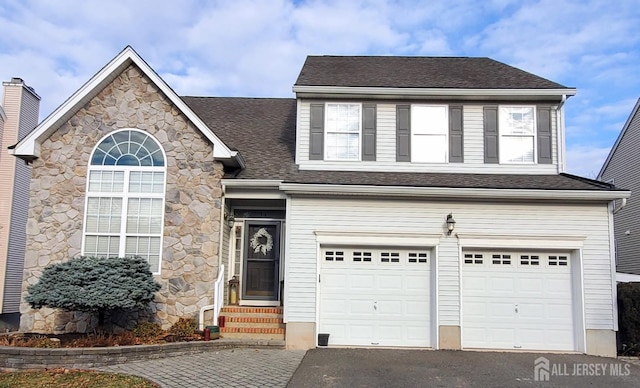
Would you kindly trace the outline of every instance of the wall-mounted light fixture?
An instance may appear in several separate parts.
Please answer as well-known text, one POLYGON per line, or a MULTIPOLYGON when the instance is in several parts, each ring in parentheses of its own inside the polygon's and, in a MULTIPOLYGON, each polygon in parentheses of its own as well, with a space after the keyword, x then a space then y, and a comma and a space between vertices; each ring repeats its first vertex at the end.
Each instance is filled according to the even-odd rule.
POLYGON ((232 213, 228 213, 226 211, 224 217, 228 227, 233 227, 235 222, 235 217, 232 213))
POLYGON ((451 235, 455 227, 456 222, 453 217, 451 213, 447 215, 446 220, 447 231, 447 235, 451 235))

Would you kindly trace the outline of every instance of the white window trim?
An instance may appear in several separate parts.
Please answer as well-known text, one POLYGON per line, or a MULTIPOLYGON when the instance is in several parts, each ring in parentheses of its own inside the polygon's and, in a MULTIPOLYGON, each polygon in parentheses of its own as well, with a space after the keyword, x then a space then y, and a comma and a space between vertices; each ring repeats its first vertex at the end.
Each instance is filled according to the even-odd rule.
MULTIPOLYGON (((410 128, 411 144, 410 149, 411 159, 411 163, 416 164, 449 164, 449 128, 450 124, 449 109, 449 104, 411 104, 411 124, 410 128), (414 140, 413 142, 415 136, 426 135, 422 134, 417 135, 414 130, 413 121, 413 112, 416 107, 445 107, 445 116, 447 128, 445 130, 445 154, 444 161, 440 162, 436 162, 432 161, 428 162, 415 161, 414 159, 415 155, 414 150, 414 140)), ((430 134, 431 136, 436 135, 434 134, 430 134)), ((425 136, 429 136, 428 134, 425 136)))
POLYGON ((341 161, 353 162, 362 160, 362 132, 363 118, 362 103, 346 102, 337 101, 333 102, 325 102, 324 124, 324 135, 324 161, 336 161, 343 162, 341 161), (328 146, 327 137, 328 133, 349 134, 353 134, 356 132, 341 132, 329 131, 327 123, 328 121, 328 107, 331 105, 355 105, 359 107, 359 111, 358 140, 358 155, 357 159, 352 159, 330 158, 328 155, 328 146))
MULTIPOLYGON (((83 222, 82 230, 81 255, 85 255, 85 242, 87 234, 86 228, 87 224, 89 198, 122 198, 122 207, 120 231, 120 240, 118 256, 125 257, 126 236, 145 237, 156 237, 156 234, 126 234, 126 227, 129 198, 161 198, 163 211, 160 229, 160 255, 158 265, 158 271, 152 272, 153 275, 159 275, 162 271, 165 216, 164 210, 166 205, 167 174, 168 172, 166 154, 161 142, 154 136, 148 132, 133 128, 124 128, 111 132, 102 137, 94 146, 90 155, 87 167, 83 222), (91 164, 92 158, 99 145, 108 137, 118 132, 123 132, 126 131, 132 131, 142 133, 152 138, 159 146, 164 159, 164 167, 140 166, 104 166, 106 165, 95 166, 91 164), (126 185, 128 184, 131 171, 149 171, 164 172, 163 187, 161 193, 129 193, 126 185), (89 192, 90 176, 91 171, 124 171, 124 179, 123 183, 125 186, 123 192, 89 192)), ((113 233, 96 232, 89 235, 102 236, 113 236, 113 233)))
MULTIPOLYGON (((537 146, 537 109, 536 105, 498 105, 498 123, 499 145, 498 143, 499 151, 499 164, 518 165, 530 165, 538 163, 537 146), (503 159, 503 140, 502 142, 503 137, 525 137, 525 135, 515 135, 505 134, 500 124, 500 117, 502 108, 533 108, 533 162, 510 162, 503 159)), ((527 134, 526 137, 530 137, 527 134)))

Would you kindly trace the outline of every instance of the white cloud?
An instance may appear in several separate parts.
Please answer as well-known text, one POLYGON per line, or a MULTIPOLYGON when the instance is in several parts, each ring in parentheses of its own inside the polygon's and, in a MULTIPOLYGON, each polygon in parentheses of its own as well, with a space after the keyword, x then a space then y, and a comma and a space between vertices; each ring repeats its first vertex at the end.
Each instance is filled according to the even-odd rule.
POLYGON ((291 88, 306 56, 310 54, 365 55, 427 55, 488 56, 567 85, 578 87, 578 94, 565 105, 570 167, 583 165, 571 159, 612 143, 639 95, 640 33, 640 9, 635 1, 579 0, 555 1, 492 0, 480 2, 473 0, 420 1, 412 0, 268 0, 241 0, 230 2, 187 0, 176 2, 158 2, 154 0, 85 0, 7 0, 0 3, 0 78, 21 77, 42 96, 41 113, 47 114, 60 104, 127 45, 132 45, 141 55, 179 94, 229 96, 292 96, 291 88))
POLYGON ((567 167, 567 171, 572 174, 595 179, 608 155, 611 147, 594 147, 590 145, 575 145, 567 148, 567 159, 568 163, 567 167))

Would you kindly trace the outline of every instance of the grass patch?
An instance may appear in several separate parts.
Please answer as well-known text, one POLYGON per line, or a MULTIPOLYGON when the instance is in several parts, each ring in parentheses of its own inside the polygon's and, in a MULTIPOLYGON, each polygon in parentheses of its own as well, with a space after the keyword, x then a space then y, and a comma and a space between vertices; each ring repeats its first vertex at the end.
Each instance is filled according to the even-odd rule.
POLYGON ((63 369, 55 369, 57 370, 34 371, 6 372, 0 372, 0 388, 33 387, 54 387, 77 388, 155 388, 159 386, 145 379, 140 377, 121 374, 92 371, 73 370, 63 369))

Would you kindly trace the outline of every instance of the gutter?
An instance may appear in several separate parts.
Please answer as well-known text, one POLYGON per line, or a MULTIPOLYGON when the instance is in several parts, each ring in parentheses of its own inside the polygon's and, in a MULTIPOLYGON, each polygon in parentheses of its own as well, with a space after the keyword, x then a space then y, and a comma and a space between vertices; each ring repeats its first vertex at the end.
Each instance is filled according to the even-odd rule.
POLYGON ((630 198, 630 191, 554 190, 510 189, 472 188, 428 187, 345 185, 313 184, 281 183, 278 188, 287 194, 310 195, 318 195, 327 194, 353 196, 412 197, 446 199, 501 199, 524 200, 567 200, 590 201, 607 201, 630 198))
POLYGON ((627 197, 623 198, 621 198, 621 204, 619 207, 615 207, 612 212, 613 215, 615 215, 626 206, 627 202, 627 197))

